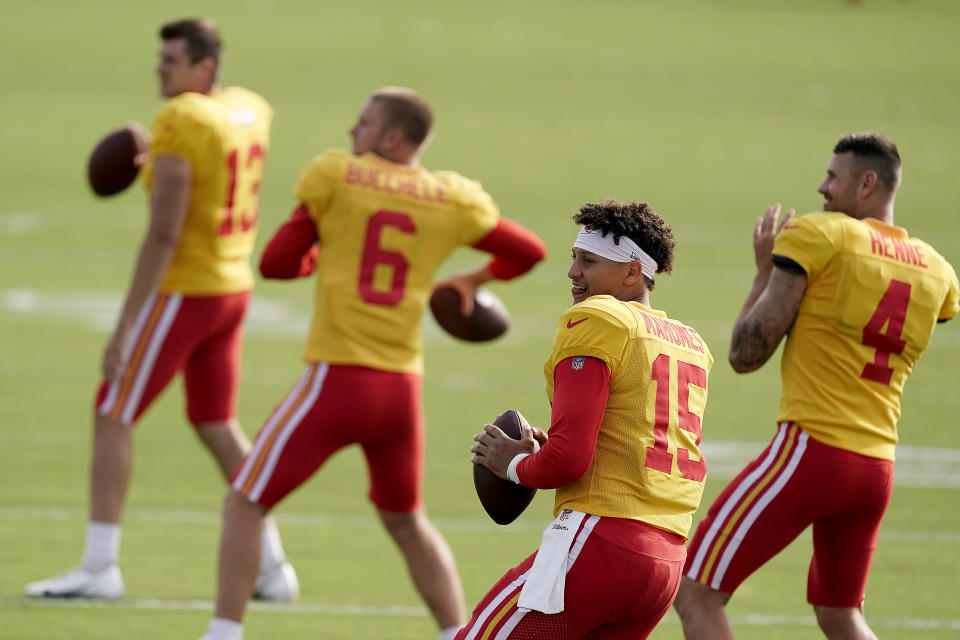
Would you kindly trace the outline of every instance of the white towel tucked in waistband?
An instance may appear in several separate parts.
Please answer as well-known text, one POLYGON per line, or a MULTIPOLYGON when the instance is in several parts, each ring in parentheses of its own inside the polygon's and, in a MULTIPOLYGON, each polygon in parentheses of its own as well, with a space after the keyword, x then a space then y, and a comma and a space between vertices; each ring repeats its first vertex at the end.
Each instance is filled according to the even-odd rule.
POLYGON ((517 608, 538 611, 548 614, 558 613, 564 611, 564 594, 568 555, 578 529, 586 514, 582 512, 570 510, 563 510, 544 532, 541 544, 520 594, 517 608))

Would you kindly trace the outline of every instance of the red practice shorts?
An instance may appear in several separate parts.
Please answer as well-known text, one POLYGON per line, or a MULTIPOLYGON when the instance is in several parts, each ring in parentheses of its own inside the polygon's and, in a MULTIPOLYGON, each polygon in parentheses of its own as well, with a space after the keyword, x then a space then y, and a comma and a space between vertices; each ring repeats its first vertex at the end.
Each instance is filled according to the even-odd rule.
POLYGON ((477 605, 468 624, 458 632, 455 640, 572 640, 576 639, 607 640, 634 640, 646 638, 669 609, 677 593, 685 554, 684 538, 641 522, 586 515, 568 554, 564 596, 564 611, 554 614, 518 610, 517 602, 536 553, 505 574, 477 605))
POLYGON ((866 583, 882 520, 891 495, 893 483, 893 465, 891 461, 863 456, 818 442, 794 423, 780 423, 774 441, 729 484, 710 507, 707 517, 699 524, 689 547, 684 575, 710 587, 731 594, 751 574, 795 539, 808 525, 813 524, 814 554, 809 568, 807 597, 810 604, 833 607, 858 607, 863 602, 866 583))
POLYGON ((408 513, 420 506, 424 441, 424 424, 421 406, 421 376, 321 362, 309 364, 299 382, 274 411, 258 434, 251 450, 231 479, 231 486, 249 500, 270 508, 303 483, 337 450, 355 443, 362 447, 371 477, 370 499, 381 510, 408 513))
POLYGON ((155 293, 147 300, 135 323, 130 341, 123 355, 124 371, 121 380, 101 382, 96 399, 96 409, 99 414, 113 417, 128 425, 132 425, 179 371, 183 370, 188 418, 193 425, 226 420, 235 416, 240 374, 243 320, 250 297, 250 291, 227 295, 200 297, 155 293))

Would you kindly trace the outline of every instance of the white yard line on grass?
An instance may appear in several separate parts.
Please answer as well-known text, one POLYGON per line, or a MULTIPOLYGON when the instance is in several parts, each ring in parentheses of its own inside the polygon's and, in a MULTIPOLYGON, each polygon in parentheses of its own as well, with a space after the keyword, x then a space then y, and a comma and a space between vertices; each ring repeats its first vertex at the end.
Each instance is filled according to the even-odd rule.
MULTIPOLYGON (((150 610, 172 610, 187 611, 198 610, 211 611, 214 604, 211 600, 192 599, 188 600, 146 598, 126 598, 114 601, 95 600, 82 598, 54 598, 0 597, 0 606, 30 607, 37 608, 47 607, 86 608, 116 608, 150 610)), ((248 606, 249 610, 303 614, 378 616, 424 616, 428 613, 424 607, 397 605, 378 606, 345 604, 305 603, 274 603, 253 601, 248 606)))
MULTIPOLYGON (((75 598, 59 599, 14 597, 0 597, 0 607, 58 608, 115 608, 149 610, 212 611, 214 603, 209 600, 193 599, 187 600, 144 598, 128 598, 115 601, 104 601, 75 598)), ((374 606, 368 605, 316 603, 280 603, 250 602, 250 610, 263 612, 324 615, 392 617, 420 617, 428 615, 424 607, 397 605, 374 606)), ((878 629, 940 630, 960 630, 960 619, 912 618, 870 618, 871 627, 878 629)), ((817 627, 814 616, 792 616, 757 614, 730 616, 732 626, 771 627, 817 627)), ((671 611, 664 619, 667 624, 679 624, 677 616, 671 611)))
MULTIPOLYGON (((29 315, 56 322, 80 322, 93 332, 102 333, 109 331, 115 324, 122 300, 120 292, 100 291, 79 291, 73 292, 51 291, 39 291, 31 289, 0 290, 0 311, 29 315)), ((275 337, 302 340, 309 325, 309 314, 296 308, 292 303, 255 296, 248 311, 245 328, 250 333, 275 337)))
MULTIPOLYGON (((115 324, 122 300, 120 291, 67 291, 23 289, 0 290, 0 311, 32 316, 45 321, 79 323, 91 331, 100 334, 110 331, 115 324)), ((253 296, 245 322, 245 332, 250 335, 301 342, 307 334, 310 317, 309 304, 296 304, 288 301, 272 299, 259 294, 253 296)), ((522 343, 527 337, 527 327, 537 327, 540 320, 529 316, 518 315, 513 318, 511 330, 500 342, 515 345, 522 343)), ((429 344, 444 343, 452 340, 436 324, 425 317, 423 324, 425 342, 429 344)), ((477 388, 474 382, 466 387, 472 391, 477 388)))
MULTIPOLYGON (((896 448, 895 486, 909 488, 950 489, 960 488, 960 449, 946 448, 924 447, 901 444, 896 448)), ((740 442, 704 441, 702 448, 708 463, 708 474, 712 473, 716 477, 728 478, 734 476, 749 462, 762 452, 767 442, 740 442)))
MULTIPOLYGON (((382 525, 375 516, 323 514, 279 513, 274 515, 281 527, 350 529, 379 529, 382 525)), ((183 510, 129 510, 124 515, 125 522, 136 522, 170 524, 192 524, 219 525, 221 516, 219 511, 183 510)), ((8 520, 71 521, 83 521, 86 517, 86 510, 78 508, 55 508, 0 506, 0 519, 8 520)), ((881 540, 892 542, 953 545, 960 545, 960 531, 941 530, 937 531, 882 529, 880 535, 881 540)), ((502 531, 505 529, 484 518, 448 518, 436 517, 431 520, 443 531, 471 532, 502 531)), ((511 524, 508 531, 515 532, 542 531, 547 522, 529 519, 511 524)), ((811 533, 806 532, 800 537, 809 538, 811 533)))
POLYGON ((16 211, 0 213, 0 234, 13 235, 25 235, 32 234, 40 228, 42 223, 42 217, 39 213, 16 211))

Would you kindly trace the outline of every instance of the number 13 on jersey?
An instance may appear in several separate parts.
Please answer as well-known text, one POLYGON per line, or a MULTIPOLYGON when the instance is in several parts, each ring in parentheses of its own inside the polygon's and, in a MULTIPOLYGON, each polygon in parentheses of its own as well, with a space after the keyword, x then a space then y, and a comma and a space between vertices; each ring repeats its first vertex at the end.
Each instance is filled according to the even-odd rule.
MULTIPOLYGON (((690 389, 691 385, 706 389, 707 379, 707 371, 699 366, 677 360, 677 406, 671 407, 671 358, 666 354, 659 354, 652 364, 651 378, 657 385, 655 405, 654 446, 646 448, 645 466, 672 475, 673 455, 668 450, 668 428, 671 422, 671 417, 675 416, 679 428, 692 434, 695 438, 695 444, 699 446, 702 434, 701 417, 690 410, 690 389)), ((691 460, 689 450, 678 446, 676 450, 678 470, 683 478, 703 483, 706 473, 706 462, 701 453, 699 460, 691 460)))
POLYGON ((225 167, 227 171, 227 186, 224 206, 225 216, 218 229, 217 235, 222 236, 234 233, 246 233, 254 228, 258 215, 257 203, 265 153, 261 144, 253 144, 244 151, 237 149, 231 150, 226 159, 225 167))

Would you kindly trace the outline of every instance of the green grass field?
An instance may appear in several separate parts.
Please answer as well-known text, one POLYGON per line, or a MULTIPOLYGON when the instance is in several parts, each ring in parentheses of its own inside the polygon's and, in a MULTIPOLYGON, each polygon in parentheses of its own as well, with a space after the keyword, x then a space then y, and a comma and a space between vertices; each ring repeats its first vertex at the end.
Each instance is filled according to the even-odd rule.
MULTIPOLYGON (((819 208, 818 187, 834 141, 848 131, 877 129, 898 142, 904 161, 904 184, 897 202, 897 220, 960 265, 956 171, 960 163, 960 6, 952 0, 742 0, 459 2, 351 3, 306 0, 157 3, 37 0, 5 3, 0 29, 0 573, 0 639, 196 638, 204 631, 211 609, 222 482, 184 421, 179 383, 165 394, 137 428, 135 469, 125 518, 122 564, 129 595, 115 606, 22 600, 22 584, 68 569, 79 560, 85 524, 91 406, 101 351, 123 295, 146 218, 141 185, 114 199, 97 200, 83 182, 86 155, 100 134, 126 120, 150 121, 159 103, 154 73, 157 25, 178 15, 210 15, 220 23, 228 52, 223 81, 259 90, 276 108, 274 136, 263 184, 259 246, 289 213, 295 174, 310 157, 329 146, 346 147, 353 116, 370 90, 389 83, 416 87, 432 102, 437 116, 437 135, 423 162, 480 179, 508 215, 542 234, 552 253, 531 276, 494 288, 514 314, 506 339, 480 347, 453 342, 426 319, 428 448, 425 492, 429 510, 454 547, 470 607, 502 572, 536 547, 552 503, 543 492, 519 522, 502 529, 488 522, 474 496, 467 450, 478 427, 506 408, 517 407, 539 425, 549 417, 541 375, 556 315, 569 304, 567 260, 575 228, 569 220, 581 202, 607 197, 648 200, 672 223, 680 244, 675 273, 659 281, 652 304, 700 329, 717 359, 703 429, 710 466, 703 511, 741 461, 757 453, 771 434, 779 382, 775 361, 751 376, 735 376, 725 361, 730 328, 752 278, 751 227, 766 205, 779 201, 804 213, 819 208)), ((960 635, 960 474, 959 328, 951 322, 937 330, 904 395, 898 480, 868 587, 867 613, 880 637, 932 640, 960 635)), ((346 450, 277 510, 285 545, 302 578, 302 603, 292 607, 254 607, 247 617, 247 638, 433 638, 433 627, 365 497, 367 480, 358 451, 346 450)), ((300 349, 312 293, 310 283, 258 283, 246 343, 239 417, 251 435, 301 372, 300 349)), ((740 638, 820 638, 804 595, 810 540, 806 535, 744 584, 729 606, 740 638)), ((672 612, 652 636, 660 640, 683 637, 672 612)), ((475 262, 481 257, 464 250, 449 261, 448 271, 475 262)))

